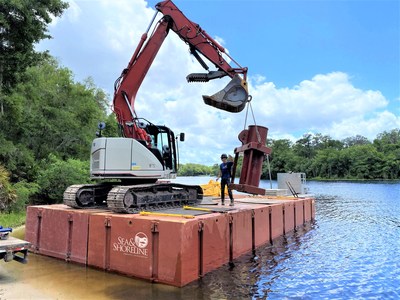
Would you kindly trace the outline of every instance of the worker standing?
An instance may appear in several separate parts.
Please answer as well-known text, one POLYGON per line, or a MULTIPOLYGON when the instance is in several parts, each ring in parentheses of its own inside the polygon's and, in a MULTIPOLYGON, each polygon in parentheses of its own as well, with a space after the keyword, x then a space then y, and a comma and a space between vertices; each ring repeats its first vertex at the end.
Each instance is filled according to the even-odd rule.
POLYGON ((217 178, 216 179, 217 182, 220 177, 221 179, 221 205, 225 205, 224 201, 225 195, 225 186, 227 186, 229 196, 230 200, 230 206, 234 206, 234 201, 231 189, 229 187, 230 182, 233 163, 231 158, 231 156, 229 161, 228 162, 228 157, 226 154, 222 154, 221 157, 222 162, 219 167, 220 167, 219 174, 217 178))

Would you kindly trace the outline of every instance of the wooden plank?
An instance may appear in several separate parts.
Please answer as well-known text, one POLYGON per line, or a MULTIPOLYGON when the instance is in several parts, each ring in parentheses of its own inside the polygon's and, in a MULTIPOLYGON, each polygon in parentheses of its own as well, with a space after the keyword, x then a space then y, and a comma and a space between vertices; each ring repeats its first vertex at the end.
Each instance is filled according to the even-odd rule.
POLYGON ((22 240, 12 237, 8 237, 8 239, 0 240, 0 251, 3 250, 10 250, 14 248, 27 247, 31 244, 30 243, 26 241, 22 240))

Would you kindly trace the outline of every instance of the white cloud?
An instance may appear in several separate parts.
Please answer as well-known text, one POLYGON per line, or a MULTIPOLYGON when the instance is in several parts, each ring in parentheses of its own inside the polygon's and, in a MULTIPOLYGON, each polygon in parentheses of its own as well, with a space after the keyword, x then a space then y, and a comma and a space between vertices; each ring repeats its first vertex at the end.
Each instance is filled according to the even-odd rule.
MULTIPOLYGON (((249 90, 253 97, 252 104, 257 124, 269 128, 269 138, 284 138, 297 139, 303 134, 311 131, 330 135, 334 138, 340 139, 359 134, 372 139, 379 133, 400 126, 400 118, 387 110, 388 101, 379 91, 361 90, 352 84, 350 75, 342 72, 334 72, 326 74, 317 74, 313 78, 304 80, 294 87, 277 88, 274 83, 267 81, 262 73, 249 76, 249 90)), ((186 132, 186 141, 180 145, 182 163, 192 162, 210 165, 219 162, 220 153, 233 154, 234 148, 242 145, 236 137, 244 127, 246 111, 234 114, 219 110, 204 104, 201 95, 211 95, 220 90, 229 82, 227 78, 206 83, 187 83, 185 77, 190 73, 204 71, 198 63, 188 52, 188 46, 171 31, 161 48, 138 93, 135 105, 138 115, 156 123, 168 126, 176 133, 186 132)), ((78 81, 91 75, 97 84, 111 93, 114 80, 128 63, 143 33, 147 28, 155 10, 147 6, 147 2, 141 0, 95 1, 96 5, 87 1, 72 1, 71 17, 65 22, 61 22, 56 26, 64 26, 76 34, 73 48, 64 36, 54 36, 53 43, 58 43, 59 53, 51 53, 59 58, 77 75, 78 81)), ((252 117, 249 111, 247 125, 253 124, 252 117)), ((224 44, 223 38, 218 38, 219 43, 224 44)), ((245 66, 247 62, 239 62, 245 66)))
POLYGON ((68 9, 64 12, 61 18, 62 19, 53 17, 50 26, 54 27, 55 26, 57 25, 59 21, 63 19, 67 19, 69 22, 74 23, 78 21, 82 13, 82 11, 78 4, 77 5, 77 1, 71 0, 66 1, 69 5, 68 9))
POLYGON ((118 55, 126 55, 132 48, 136 47, 137 43, 140 39, 141 34, 145 31, 147 25, 156 11, 148 7, 146 1, 137 1, 121 0, 117 1, 107 0, 101 0, 99 9, 104 13, 103 23, 99 24, 102 35, 107 46, 118 53, 118 55))
POLYGON ((342 139, 344 137, 350 137, 359 134, 372 139, 376 137, 378 133, 392 129, 396 128, 400 128, 400 117, 395 115, 390 112, 386 110, 382 112, 375 112, 371 118, 366 118, 362 115, 358 116, 354 116, 353 118, 344 119, 339 122, 335 122, 329 127, 331 128, 327 128, 327 132, 334 138, 342 139))
POLYGON ((369 90, 365 91, 357 88, 353 86, 348 75, 342 72, 335 72, 327 74, 319 74, 315 76, 310 80, 304 80, 298 85, 292 88, 277 88, 272 82, 264 82, 261 76, 256 77, 252 86, 253 104, 256 108, 259 118, 266 120, 271 124, 271 130, 274 130, 281 134, 285 132, 294 132, 311 130, 326 133, 335 124, 342 123, 347 120, 352 120, 357 117, 368 120, 371 113, 384 108, 389 104, 386 98, 378 91, 369 90))

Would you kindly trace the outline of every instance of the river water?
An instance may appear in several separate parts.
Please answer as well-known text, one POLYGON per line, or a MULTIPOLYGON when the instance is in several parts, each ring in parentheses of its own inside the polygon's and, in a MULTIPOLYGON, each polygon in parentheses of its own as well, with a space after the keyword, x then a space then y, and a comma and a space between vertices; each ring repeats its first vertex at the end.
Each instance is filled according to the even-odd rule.
MULTIPOLYGON (((77 265, 46 257, 30 254, 28 264, 24 265, 13 262, 8 263, 0 262, 0 300, 11 299, 216 299, 388 299, 400 299, 400 182, 382 182, 308 182, 309 191, 316 197, 316 221, 274 241, 273 245, 267 245, 257 249, 255 255, 251 254, 245 255, 236 260, 234 267, 224 266, 206 275, 201 279, 180 289, 160 284, 154 284, 77 265)), ((201 177, 189 178, 179 178, 179 183, 202 184, 207 183, 210 178, 201 177)), ((262 181, 260 185, 266 188, 270 188, 270 182, 262 181)))

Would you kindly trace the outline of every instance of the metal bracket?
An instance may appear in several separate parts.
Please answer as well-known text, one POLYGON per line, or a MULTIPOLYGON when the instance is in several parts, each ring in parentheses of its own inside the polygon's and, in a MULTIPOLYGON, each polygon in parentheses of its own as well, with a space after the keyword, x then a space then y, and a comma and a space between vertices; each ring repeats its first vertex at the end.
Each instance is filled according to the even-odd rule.
POLYGON ((6 253, 5 257, 4 255, 4 260, 5 262, 9 262, 12 261, 14 256, 12 251, 11 250, 7 250, 6 253))
POLYGON ((151 232, 156 233, 158 233, 159 232, 158 227, 159 222, 152 222, 151 227, 151 232))
POLYGON ((229 214, 228 221, 229 219, 229 224, 233 224, 233 215, 231 214, 229 214))
POLYGON ((105 218, 104 223, 105 227, 109 228, 110 226, 111 228, 111 219, 109 218, 105 218))
POLYGON ((198 231, 201 232, 204 230, 204 222, 203 221, 199 221, 198 226, 198 231))

